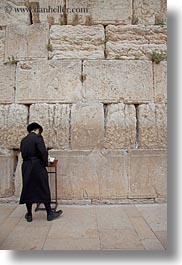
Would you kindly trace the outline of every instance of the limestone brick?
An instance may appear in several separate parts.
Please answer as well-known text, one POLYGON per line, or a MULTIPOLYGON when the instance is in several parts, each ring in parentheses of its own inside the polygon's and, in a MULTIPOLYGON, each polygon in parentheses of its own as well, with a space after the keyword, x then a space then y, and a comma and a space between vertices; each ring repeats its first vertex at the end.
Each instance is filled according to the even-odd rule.
POLYGON ((138 126, 139 144, 139 148, 167 148, 167 108, 166 104, 158 104, 151 103, 147 104, 143 104, 138 107, 138 126))
POLYGON ((8 148, 12 149, 15 148, 15 149, 20 147, 20 142, 22 138, 26 135, 26 128, 27 124, 28 110, 26 106, 22 105, 15 104, 12 104, 8 105, 0 105, 0 146, 4 148, 8 148))
POLYGON ((167 103, 167 62, 163 61, 165 62, 160 62, 160 64, 154 64, 154 84, 155 102, 158 103, 167 103))
POLYGON ((167 5, 167 1, 165 0, 155 0, 151 1, 143 0, 135 0, 133 8, 134 8, 133 13, 134 19, 133 23, 149 25, 154 24, 162 24, 166 22, 167 5))
POLYGON ((74 150, 66 151, 54 150, 49 153, 58 159, 58 196, 62 199, 81 199, 98 198, 123 197, 123 198, 127 197, 128 188, 127 169, 127 155, 125 151, 107 150, 79 151, 74 150))
POLYGON ((39 104, 31 104, 30 109, 29 122, 36 122, 40 123, 43 127, 43 136, 47 147, 52 148, 68 148, 69 146, 69 117, 70 109, 69 104, 51 104, 41 103, 43 104, 37 103, 39 104))
POLYGON ((144 198, 167 197, 167 159, 165 150, 135 150, 130 151, 130 155, 129 178, 129 198, 144 198))
POLYGON ((107 37, 106 49, 107 59, 131 59, 151 60, 151 55, 153 51, 162 52, 165 56, 167 53, 167 44, 166 46, 167 38, 167 27, 154 26, 134 25, 129 25, 125 26, 121 25, 117 26, 113 25, 108 25, 106 29, 106 39, 107 37))
POLYGON ((66 3, 66 7, 69 8, 73 9, 74 8, 78 8, 74 13, 72 12, 68 12, 68 24, 78 23, 79 24, 88 24, 86 23, 95 24, 105 24, 103 25, 112 24, 130 24, 132 19, 132 1, 130 0, 123 0, 122 2, 118 0, 112 1, 113 0, 101 1, 93 0, 89 1, 83 0, 67 0, 66 3), (82 11, 81 13, 81 9, 82 7, 82 11), (78 13, 76 12, 78 9, 78 13))
POLYGON ((74 149, 87 149, 99 147, 103 147, 104 141, 104 112, 103 105, 100 103, 79 103, 77 104, 72 106, 71 115, 71 147, 74 149))
POLYGON ((0 99, 0 103, 12 103, 14 102, 15 84, 15 65, 8 64, 6 65, 2 64, 4 65, 0 65, 0 73, 1 71, 0 80, 0 95, 1 93, 0 99))
POLYGON ((108 106, 106 110, 106 142, 105 146, 108 148, 133 148, 135 147, 136 135, 136 113, 135 106, 133 105, 126 105, 122 103, 118 103, 120 104, 114 104, 108 105, 108 106))
POLYGON ((85 78, 83 85, 85 98, 89 100, 97 100, 104 103, 120 102, 139 103, 145 102, 149 102, 153 100, 153 81, 152 62, 147 61, 129 60, 89 60, 83 62, 83 71, 85 78))
POLYGON ((64 58, 72 59, 76 58, 83 59, 100 59, 98 58, 104 59, 104 42, 105 38, 104 31, 104 27, 101 25, 91 26, 93 27, 87 26, 83 26, 79 25, 75 26, 68 25, 64 26, 56 25, 52 25, 50 31, 50 42, 52 51, 49 52, 49 57, 55 59, 66 59, 64 58))
POLYGON ((47 50, 49 31, 48 24, 42 23, 37 23, 39 24, 27 25, 11 25, 6 28, 5 54, 5 60, 6 62, 13 57, 17 60, 28 60, 32 59, 43 58, 47 59, 48 55, 48 50, 47 50))
POLYGON ((36 61, 19 62, 17 68, 17 79, 16 83, 17 89, 16 98, 16 102, 21 103, 26 103, 47 102, 51 103, 55 102, 62 103, 67 103, 76 102, 82 98, 82 84, 80 80, 81 68, 81 62, 76 60, 67 60, 61 61, 53 60, 49 61, 41 60, 36 61))
POLYGON ((12 154, 5 154, 0 151, 0 197, 7 197, 12 195, 13 193, 13 182, 14 164, 14 159, 12 154))

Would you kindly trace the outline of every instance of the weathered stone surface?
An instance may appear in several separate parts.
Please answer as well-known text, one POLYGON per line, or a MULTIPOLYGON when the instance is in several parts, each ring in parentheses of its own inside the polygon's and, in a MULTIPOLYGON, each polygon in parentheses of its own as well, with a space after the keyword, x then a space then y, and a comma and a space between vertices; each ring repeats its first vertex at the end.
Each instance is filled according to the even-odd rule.
POLYGON ((107 37, 106 49, 107 59, 139 59, 146 60, 146 59, 150 60, 151 55, 154 50, 161 52, 162 50, 163 54, 167 53, 167 27, 154 26, 132 25, 122 26, 108 25, 106 29, 106 39, 107 37))
POLYGON ((0 105, 0 147, 11 148, 19 148, 21 139, 25 136, 26 132, 27 121, 28 111, 26 106, 22 105, 14 104, 10 104, 12 105, 0 105))
POLYGON ((11 196, 13 193, 13 182, 14 164, 14 159, 13 154, 4 154, 0 149, 0 197, 4 197, 11 196))
POLYGON ((107 106, 106 113, 106 142, 105 144, 106 148, 133 148, 135 147, 136 135, 136 113, 135 106, 133 105, 126 105, 122 103, 118 103, 120 104, 112 104, 107 106))
POLYGON ((61 23, 63 20, 63 12, 62 10, 65 4, 65 0, 29 0, 29 6, 31 7, 32 13, 32 19, 34 23, 41 22, 52 22, 49 24, 55 24, 53 23, 61 24, 61 23), (37 9, 41 11, 42 12, 33 12, 34 10, 36 11, 37 9))
POLYGON ((15 180, 14 181, 15 185, 14 190, 14 194, 16 197, 20 197, 22 188, 22 173, 21 168, 23 160, 22 158, 21 151, 18 155, 18 159, 15 172, 14 175, 15 180))
POLYGON ((18 63, 17 70, 17 85, 16 102, 21 103, 47 102, 51 103, 52 102, 76 102, 82 97, 81 93, 82 85, 80 80, 81 66, 81 62, 76 60, 71 61, 69 60, 60 61, 50 60, 52 61, 38 60, 40 61, 22 62, 18 63))
POLYGON ((129 153, 130 158, 129 175, 129 198, 142 198, 167 197, 167 159, 165 150, 134 150, 129 153))
POLYGON ((103 105, 100 103, 79 103, 77 104, 72 106, 71 115, 71 147, 74 149, 88 149, 98 147, 103 147, 104 141, 104 112, 103 105))
POLYGON ((154 64, 154 90, 155 102, 158 103, 167 103, 167 62, 160 62, 160 64, 154 64))
POLYGON ((5 44, 5 29, 1 29, 0 27, 0 65, 2 65, 4 60, 4 48, 5 50, 4 46, 5 48, 4 42, 5 44))
POLYGON ((167 2, 167 0, 154 0, 150 1, 144 0, 135 0, 134 2, 133 9, 134 7, 133 14, 133 23, 136 24, 143 24, 147 25, 156 24, 162 24, 166 22, 167 2))
POLYGON ((68 104, 48 104, 42 103, 44 104, 31 104, 30 109, 29 122, 33 122, 35 121, 41 124, 42 124, 44 130, 43 131, 43 136, 47 147, 52 148, 68 148, 69 144, 69 117, 70 109, 68 104))
POLYGON ((58 197, 62 199, 90 199, 120 197, 126 198, 128 190, 127 167, 127 155, 124 151, 108 150, 79 151, 63 151, 55 150, 50 152, 51 156, 55 157, 59 160, 58 165, 58 197))
POLYGON ((87 99, 94 100, 98 100, 105 103, 118 102, 139 102, 150 102, 153 97, 153 83, 152 62, 147 61, 129 60, 101 60, 95 61, 89 60, 83 62, 83 72, 85 76, 85 80, 83 84, 85 96, 87 99))
POLYGON ((83 24, 88 24, 86 23, 95 24, 105 24, 103 25, 112 24, 127 24, 131 23, 132 15, 132 1, 130 0, 123 0, 122 2, 118 0, 112 1, 113 0, 102 1, 92 0, 88 1, 84 0, 67 0, 66 3, 66 7, 71 9, 76 8, 74 13, 69 10, 67 16, 68 20, 68 24, 76 24, 74 23, 83 24), (81 11, 81 10, 82 9, 86 9, 81 11), (88 9, 88 12, 85 11, 88 9))
POLYGON ((28 2, 24 0, 15 0, 9 1, 5 0, 1 0, 0 13, 0 26, 12 25, 19 24, 24 24, 29 25, 30 23, 30 19, 29 10, 26 9, 25 2, 28 2), (19 8, 19 10, 16 9, 19 8), (24 9, 24 13, 23 11, 24 9))
POLYGON ((167 105, 165 104, 158 104, 150 103, 148 104, 143 104, 138 107, 138 119, 139 141, 139 148, 166 148, 167 146, 167 105))
POLYGON ((54 59, 75 58, 86 59, 84 58, 91 59, 100 59, 98 58, 104 59, 104 39, 105 41, 104 27, 101 25, 91 26, 93 27, 87 26, 83 26, 79 25, 75 26, 68 25, 64 26, 56 25, 52 25, 50 31, 50 43, 52 46, 52 52, 49 52, 49 57, 54 59))
POLYGON ((48 24, 42 23, 37 23, 39 24, 28 25, 30 26, 24 25, 13 25, 7 27, 6 32, 5 53, 5 61, 8 61, 8 57, 12 58, 12 56, 17 60, 26 60, 38 58, 43 58, 47 59, 48 55, 47 45, 48 43, 49 29, 48 24))
POLYGON ((15 78, 15 66, 13 65, 9 65, 9 64, 7 65, 0 65, 0 96, 0 103, 13 103, 14 101, 14 96, 15 78))

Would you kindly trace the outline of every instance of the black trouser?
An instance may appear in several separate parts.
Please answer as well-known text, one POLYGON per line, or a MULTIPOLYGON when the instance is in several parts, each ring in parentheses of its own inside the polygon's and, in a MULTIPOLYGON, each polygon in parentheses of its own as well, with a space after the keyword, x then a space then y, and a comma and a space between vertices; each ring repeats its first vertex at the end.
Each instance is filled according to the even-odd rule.
MULTIPOLYGON (((32 215, 32 204, 34 203, 26 203, 26 204, 28 215, 32 215)), ((52 210, 51 211, 51 207, 50 203, 44 203, 45 208, 47 212, 47 216, 48 215, 50 214, 52 210)))

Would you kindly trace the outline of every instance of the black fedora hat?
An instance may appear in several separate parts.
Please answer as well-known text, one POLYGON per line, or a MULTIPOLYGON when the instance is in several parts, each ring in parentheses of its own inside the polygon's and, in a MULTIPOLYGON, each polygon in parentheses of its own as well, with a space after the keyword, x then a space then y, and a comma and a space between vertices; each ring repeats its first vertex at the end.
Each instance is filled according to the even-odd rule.
POLYGON ((39 129, 41 134, 43 131, 43 129, 41 125, 35 122, 30 123, 27 127, 27 131, 30 132, 36 129, 39 129))

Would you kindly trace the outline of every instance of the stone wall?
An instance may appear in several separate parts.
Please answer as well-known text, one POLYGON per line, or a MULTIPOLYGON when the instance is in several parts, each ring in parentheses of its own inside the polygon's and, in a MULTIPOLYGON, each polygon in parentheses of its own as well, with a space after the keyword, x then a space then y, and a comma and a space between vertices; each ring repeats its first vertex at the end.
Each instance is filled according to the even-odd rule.
POLYGON ((21 166, 22 160, 19 150, 20 141, 25 134, 27 124, 33 121, 41 123, 44 128, 43 134, 47 147, 53 149, 49 152, 59 160, 58 169, 58 198, 64 200, 84 200, 92 202, 124 202, 146 200, 160 201, 167 198, 167 64, 166 59, 167 47, 166 0, 107 0, 103 1, 89 0, 44 0, 30 1, 12 0, 8 1, 2 0, 0 12, 0 93, 0 197, 19 196, 21 189, 21 166), (55 8, 59 6, 64 7, 62 13, 35 12, 34 8, 55 8), (18 8, 23 8, 24 12, 14 12, 18 8), (68 12, 75 7, 78 12, 68 12), (84 8, 83 14, 79 11, 84 8))

